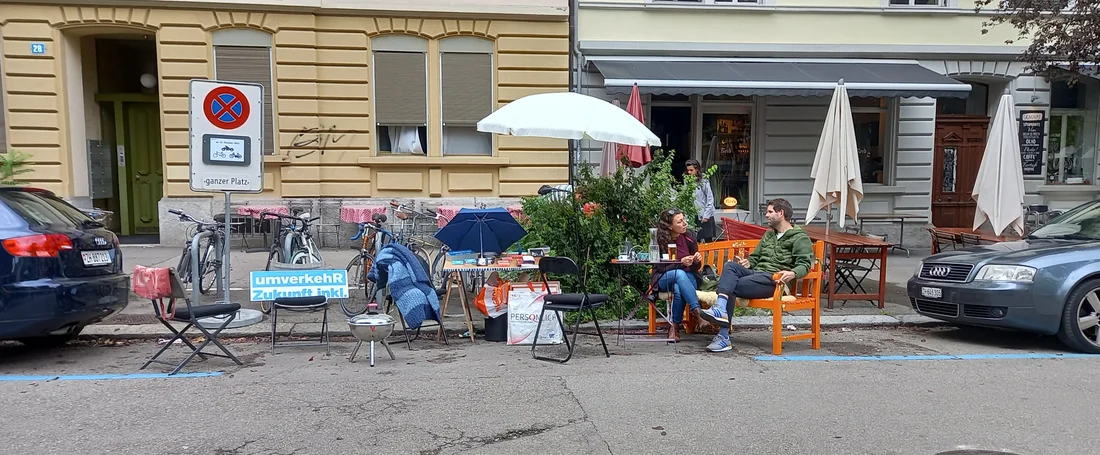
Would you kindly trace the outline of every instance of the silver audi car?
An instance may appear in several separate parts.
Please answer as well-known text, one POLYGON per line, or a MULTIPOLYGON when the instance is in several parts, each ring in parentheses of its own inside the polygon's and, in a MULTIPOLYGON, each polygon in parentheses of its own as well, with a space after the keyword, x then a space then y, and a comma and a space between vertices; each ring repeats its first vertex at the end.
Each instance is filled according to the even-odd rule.
POLYGON ((1072 350, 1100 354, 1100 199, 1067 211, 1019 241, 942 252, 927 258, 920 264, 907 284, 907 293, 912 306, 919 314, 956 324, 1015 329, 1057 336, 1072 350))

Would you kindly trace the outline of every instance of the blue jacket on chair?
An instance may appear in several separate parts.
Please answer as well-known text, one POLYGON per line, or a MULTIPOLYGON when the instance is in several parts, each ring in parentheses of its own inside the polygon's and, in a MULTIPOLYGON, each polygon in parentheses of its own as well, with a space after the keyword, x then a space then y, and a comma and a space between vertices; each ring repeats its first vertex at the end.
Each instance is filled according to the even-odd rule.
POLYGON ((369 272, 367 278, 381 287, 387 287, 404 319, 408 328, 418 328, 426 320, 442 321, 439 315, 439 298, 421 261, 405 246, 391 242, 381 250, 375 259, 375 263, 369 272))

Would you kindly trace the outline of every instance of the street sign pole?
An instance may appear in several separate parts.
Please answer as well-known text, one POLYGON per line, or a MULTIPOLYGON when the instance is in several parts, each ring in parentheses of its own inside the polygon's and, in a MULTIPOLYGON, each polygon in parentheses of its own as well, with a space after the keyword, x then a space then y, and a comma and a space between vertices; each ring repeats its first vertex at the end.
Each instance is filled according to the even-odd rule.
MULTIPOLYGON (((224 193, 224 217, 223 266, 218 284, 225 303, 231 303, 230 289, 231 223, 231 201, 233 193, 259 193, 263 191, 263 86, 258 84, 199 79, 192 79, 190 83, 189 127, 190 133, 189 165, 191 190, 198 192, 224 193)), ((263 316, 257 310, 241 309, 231 327, 238 327, 261 321, 263 316)), ((219 321, 211 321, 214 326, 220 325, 219 321)))
POLYGON ((224 285, 224 299, 225 303, 231 303, 230 292, 230 273, 231 267, 230 263, 231 249, 231 226, 230 222, 231 200, 231 192, 227 191, 224 194, 224 207, 225 213, 224 217, 225 231, 225 241, 223 242, 224 250, 224 258, 222 270, 223 279, 219 285, 224 285))

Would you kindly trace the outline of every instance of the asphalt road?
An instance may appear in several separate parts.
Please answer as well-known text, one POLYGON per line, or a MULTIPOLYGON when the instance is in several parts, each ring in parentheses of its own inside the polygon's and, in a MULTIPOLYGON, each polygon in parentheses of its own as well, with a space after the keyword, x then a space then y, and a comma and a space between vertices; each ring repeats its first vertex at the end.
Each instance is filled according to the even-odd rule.
MULTIPOLYGON (((415 352, 395 344, 396 362, 384 357, 371 369, 362 350, 355 364, 346 360, 353 343, 335 342, 326 356, 323 348, 299 348, 270 355, 261 341, 239 340, 230 345, 247 364, 239 368, 220 358, 193 364, 185 372, 223 372, 213 377, 79 380, 71 375, 135 373, 156 342, 87 342, 55 350, 31 350, 15 345, 0 345, 0 405, 4 411, 0 437, 10 454, 132 454, 571 453, 933 454, 964 449, 1002 450, 1020 454, 1086 453, 1095 447, 1095 415, 1100 396, 1089 392, 1100 357, 1041 358, 1064 352, 1054 339, 986 330, 941 328, 827 332, 823 351, 810 351, 803 342, 790 343, 783 362, 768 356, 768 332, 736 333, 734 352, 713 355, 702 351, 706 339, 690 336, 677 346, 634 342, 623 348, 610 339, 610 360, 588 343, 566 366, 532 360, 526 348, 452 339, 449 347, 422 340, 414 343, 415 352)), ((167 371, 155 365, 145 372, 167 371)))

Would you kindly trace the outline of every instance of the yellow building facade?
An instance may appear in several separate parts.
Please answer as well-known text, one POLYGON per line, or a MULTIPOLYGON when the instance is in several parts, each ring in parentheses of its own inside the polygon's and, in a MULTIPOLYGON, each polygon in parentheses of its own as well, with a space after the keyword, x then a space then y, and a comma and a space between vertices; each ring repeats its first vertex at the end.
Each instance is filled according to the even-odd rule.
POLYGON ((476 121, 504 104, 529 94, 569 90, 569 29, 566 2, 502 1, 411 2, 402 11, 400 2, 286 1, 220 1, 216 10, 195 10, 211 4, 185 1, 151 2, 165 7, 139 8, 118 5, 0 4, 0 107, 0 149, 28 153, 35 169, 23 179, 83 205, 115 210, 125 221, 118 227, 127 233, 156 232, 167 202, 208 204, 210 195, 189 190, 189 82, 195 78, 257 83, 264 86, 264 193, 250 199, 463 198, 511 198, 533 194, 540 185, 567 181, 567 141, 493 136, 476 132, 476 121))

